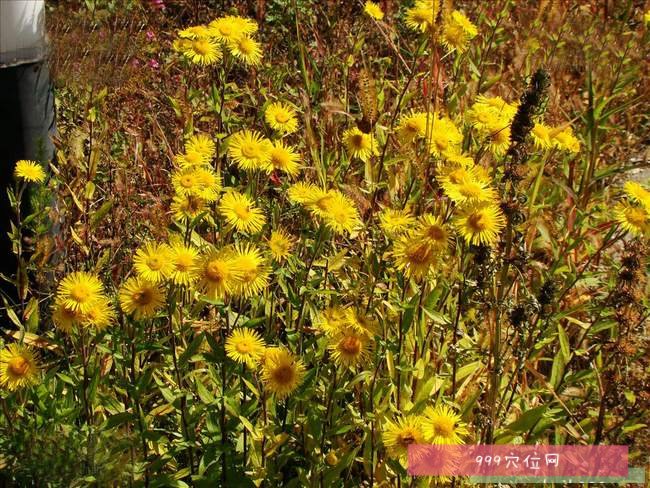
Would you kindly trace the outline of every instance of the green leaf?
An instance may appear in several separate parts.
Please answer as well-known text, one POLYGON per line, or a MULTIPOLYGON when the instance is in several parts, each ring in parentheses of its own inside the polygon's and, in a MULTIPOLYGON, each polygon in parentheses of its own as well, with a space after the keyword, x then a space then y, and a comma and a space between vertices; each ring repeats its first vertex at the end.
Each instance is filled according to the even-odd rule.
POLYGON ((548 405, 542 405, 526 411, 516 420, 507 426, 508 430, 515 432, 528 432, 542 417, 548 408, 548 405))

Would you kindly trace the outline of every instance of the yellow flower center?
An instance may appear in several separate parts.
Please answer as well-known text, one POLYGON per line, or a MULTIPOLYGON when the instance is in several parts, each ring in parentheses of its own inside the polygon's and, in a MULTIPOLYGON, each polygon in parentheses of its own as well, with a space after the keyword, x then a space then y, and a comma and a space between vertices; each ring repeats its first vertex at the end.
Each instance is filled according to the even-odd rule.
POLYGON ((15 376, 24 376, 27 372, 30 366, 28 361, 24 358, 19 356, 11 359, 8 363, 8 368, 11 374, 15 376))
POLYGON ((247 38, 248 37, 244 37, 239 41, 238 46, 239 44, 239 49, 243 54, 248 55, 252 54, 254 50, 254 44, 251 39, 247 38))
POLYGON ((205 269, 205 274, 208 280, 215 282, 220 282, 224 281, 227 276, 228 272, 224 263, 215 260, 208 263, 205 269))
POLYGON ((363 149, 364 147, 364 139, 363 134, 360 134, 356 133, 358 134, 353 134, 350 138, 350 142, 351 146, 358 150, 363 149))
POLYGON ((150 304, 153 300, 153 294, 151 289, 147 288, 142 289, 137 291, 133 294, 133 301, 142 306, 150 304))
POLYGON ((77 302, 82 303, 87 301, 91 295, 91 291, 87 285, 83 284, 78 284, 71 289, 70 294, 71 298, 77 302))
POLYGON ((251 343, 247 341, 242 341, 237 343, 235 347, 238 352, 242 354, 250 353, 252 351, 253 347, 251 343))
POLYGON ((202 161, 202 157, 200 153, 194 151, 187 153, 185 156, 186 161, 191 164, 198 164, 202 161))
POLYGON ((415 244, 405 251, 409 261, 415 264, 424 264, 428 262, 431 258, 431 250, 427 245, 423 244, 415 244))
POLYGON ((411 432, 402 432, 398 437, 398 442, 401 446, 406 447, 416 442, 416 438, 414 434, 411 432))
POLYGON ((192 255, 188 254, 181 254, 176 257, 175 262, 175 266, 178 271, 185 272, 191 268, 194 263, 194 259, 192 255))
POLYGON ((484 215, 480 213, 475 213, 468 216, 467 221, 468 226, 472 229, 473 232, 479 232, 484 231, 487 227, 487 222, 484 215))
POLYGON ((340 341, 339 346, 340 350, 345 354, 353 356, 358 354, 361 350, 362 345, 360 339, 354 336, 347 336, 340 341))
POLYGON ((185 188, 191 188, 193 185, 194 179, 189 175, 185 175, 181 177, 180 182, 181 186, 185 188))
POLYGON ((433 421, 434 428, 434 432, 438 435, 443 437, 448 438, 452 436, 454 432, 455 423, 453 419, 445 417, 438 417, 434 423, 433 421))
POLYGON ((233 206, 233 211, 237 216, 239 218, 242 220, 247 220, 250 218, 251 214, 250 208, 248 205, 244 204, 240 204, 233 206))
POLYGON ((285 385, 292 382, 294 377, 294 371, 291 365, 287 364, 283 364, 276 367, 272 372, 272 376, 276 383, 285 385))
POLYGON ((210 52, 211 48, 210 44, 207 40, 201 39, 200 39, 193 42, 193 50, 198 54, 204 56, 208 54, 210 52))
POLYGON ((275 114, 275 118, 278 123, 286 123, 289 119, 290 117, 288 113, 284 111, 280 111, 275 114))
POLYGON ((232 33, 232 28, 230 25, 222 23, 218 28, 219 33, 223 36, 225 37, 229 37, 232 33))
POLYGON ((315 201, 315 205, 321 210, 324 211, 328 211, 329 209, 330 204, 332 200, 332 196, 327 195, 315 201))
POLYGON ((286 167, 289 161, 289 157, 283 150, 279 149, 274 149, 271 153, 271 162, 275 168, 282 168, 286 167))
POLYGON ((256 158, 258 157, 259 149, 257 145, 252 143, 248 143, 250 144, 246 144, 241 147, 241 151, 244 156, 251 159, 256 158))
POLYGON ((482 191, 481 186, 473 182, 468 182, 463 183, 458 189, 461 194, 467 198, 476 198, 480 196, 482 191))
POLYGON ((154 271, 157 271, 161 269, 163 264, 161 259, 157 256, 151 256, 147 259, 146 263, 149 268, 154 271))
POLYGON ((642 209, 636 208, 630 208, 626 210, 625 215, 626 219, 633 225, 637 227, 641 227, 645 225, 647 217, 647 214, 642 209))
POLYGON ((416 119, 411 119, 406 122, 405 127, 409 132, 414 133, 418 133, 420 129, 420 125, 416 119))
POLYGON ((442 242, 446 240, 447 236, 446 232, 441 226, 437 225, 430 225, 427 229, 426 233, 431 240, 438 242, 442 242))

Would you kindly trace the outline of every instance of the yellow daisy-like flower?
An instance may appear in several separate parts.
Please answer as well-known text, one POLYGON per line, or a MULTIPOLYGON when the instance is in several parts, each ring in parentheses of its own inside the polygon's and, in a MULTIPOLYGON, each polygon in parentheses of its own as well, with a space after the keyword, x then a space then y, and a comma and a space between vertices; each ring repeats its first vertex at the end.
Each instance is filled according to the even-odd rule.
POLYGON ((637 182, 629 181, 624 184, 624 190, 626 194, 631 200, 640 204, 646 209, 646 211, 650 212, 650 191, 637 182))
POLYGON ((194 150, 186 150, 186 152, 175 156, 174 159, 175 164, 182 168, 182 169, 208 165, 210 162, 211 157, 208 154, 194 150))
POLYGON ((460 152, 452 152, 448 151, 443 154, 445 161, 451 165, 454 165, 466 168, 473 167, 474 165, 474 159, 471 157, 460 152))
POLYGON ((490 109, 493 111, 494 115, 509 122, 514 118, 518 108, 518 103, 509 103, 499 96, 492 96, 478 95, 472 108, 481 107, 490 109))
POLYGON ((162 309, 165 304, 165 298, 164 291, 159 284, 151 283, 140 277, 132 277, 123 283, 119 292, 119 300, 122 310, 127 314, 132 315, 136 320, 143 319, 152 318, 162 309))
POLYGON ((282 134, 289 134, 295 132, 298 126, 298 122, 295 110, 290 105, 280 102, 276 102, 269 105, 266 109, 264 114, 266 122, 268 123, 271 128, 282 134))
POLYGON ((476 26, 460 11, 455 10, 451 14, 444 22, 442 36, 442 42, 449 51, 455 50, 459 53, 463 52, 467 49, 470 40, 474 38, 478 33, 476 26))
POLYGON ((229 42, 237 40, 243 36, 252 34, 256 32, 258 28, 257 24, 252 20, 236 16, 228 16, 216 19, 209 23, 209 35, 221 42, 229 42))
POLYGON ((427 141, 430 153, 437 156, 441 156, 447 153, 455 153, 460 152, 463 138, 462 134, 453 122, 447 117, 434 114, 432 122, 432 127, 429 132, 427 141))
POLYGON ((200 190, 199 182, 196 171, 197 167, 187 167, 182 169, 173 171, 171 177, 172 185, 176 194, 186 196, 192 195, 197 197, 200 190))
POLYGON ((244 130, 231 135, 228 147, 228 154, 235 162, 240 169, 249 171, 265 169, 269 165, 270 151, 273 146, 271 142, 256 131, 248 130, 244 130))
POLYGON ((378 323, 362 313, 357 308, 349 307, 345 310, 346 326, 369 339, 373 339, 375 335, 377 335, 379 328, 378 323))
POLYGON ((66 333, 71 333, 74 328, 81 323, 83 316, 80 312, 67 306, 61 301, 56 300, 52 308, 52 321, 57 328, 66 333))
POLYGON ((418 226, 416 231, 420 238, 431 246, 432 249, 436 252, 442 252, 447 249, 451 236, 449 230, 440 217, 430 214, 426 214, 420 217, 418 226))
POLYGON ((209 30, 207 26, 203 25, 198 25, 196 26, 191 26, 177 32, 179 38, 193 40, 209 37, 209 30))
POLYGON ((421 426, 427 442, 438 445, 449 444, 459 445, 465 443, 462 437, 468 434, 466 426, 461 420, 460 416, 447 406, 442 405, 435 408, 429 407, 426 409, 422 417, 421 426))
POLYGON ((230 41, 226 44, 231 53, 237 58, 252 66, 256 66, 260 64, 262 59, 262 51, 259 43, 253 39, 247 36, 243 36, 235 40, 230 41))
POLYGON ((292 146, 285 145, 282 140, 274 141, 269 153, 269 160, 266 169, 269 172, 276 170, 282 171, 291 176, 296 176, 300 170, 300 157, 299 155, 292 146))
POLYGON ((288 198, 291 202, 306 205, 311 204, 328 195, 326 191, 315 185, 310 183, 298 182, 289 187, 287 193, 288 198))
POLYGON ((104 289, 102 284, 98 277, 87 272, 73 272, 67 276, 60 282, 57 292, 57 300, 61 302, 64 306, 72 310, 85 314, 103 297, 104 289))
POLYGON ((174 195, 170 210, 175 220, 182 221, 188 218, 191 222, 203 213, 208 212, 209 209, 204 199, 190 195, 174 195))
POLYGON ((646 209, 640 206, 635 206, 624 203, 619 203, 614 210, 615 221, 620 224, 623 229, 633 235, 647 235, 650 231, 650 215, 646 209))
POLYGON ((347 130, 343 134, 343 141, 350 157, 359 159, 364 162, 367 162, 373 155, 376 156, 379 154, 377 144, 372 134, 364 133, 358 127, 354 127, 347 130))
POLYGON ((422 419, 420 416, 410 415, 399 418, 394 421, 387 421, 382 427, 382 440, 390 458, 404 460, 408 453, 408 446, 412 444, 420 444, 425 442, 425 437, 422 428, 422 419))
POLYGON ((21 345, 16 343, 12 343, 5 347, 0 353, 0 387, 6 388, 12 392, 21 388, 37 384, 40 376, 40 369, 37 356, 33 350, 25 345, 21 345))
POLYGON ((262 290, 268 286, 270 270, 259 249, 252 244, 240 244, 235 245, 234 252, 234 266, 239 270, 241 274, 234 293, 248 297, 259 294, 262 290))
POLYGON ((338 306, 333 306, 322 311, 317 318, 315 322, 316 327, 323 331, 327 335, 330 337, 335 337, 349 325, 349 316, 346 309, 338 306))
POLYGON ((281 261, 290 255, 295 242, 293 238, 283 229, 273 231, 267 242, 270 251, 273 258, 278 261, 281 261))
POLYGON ((561 150, 566 151, 573 153, 577 153, 580 152, 580 142, 575 136, 571 127, 566 127, 562 129, 554 131, 552 135, 552 142, 554 146, 561 150))
POLYGON ((379 5, 371 0, 366 0, 364 7, 364 12, 368 15, 374 19, 378 20, 382 20, 384 16, 384 13, 379 5))
POLYGON ((194 176, 196 180, 196 195, 207 202, 215 202, 222 187, 220 176, 210 167, 199 167, 194 169, 194 176))
POLYGON ((432 29, 440 10, 440 4, 438 0, 420 0, 415 3, 415 5, 407 10, 405 22, 408 28, 422 32, 432 29))
POLYGON ((543 124, 539 123, 536 123, 531 131, 531 135, 533 140, 534 146, 539 149, 547 149, 553 146, 553 142, 551 132, 551 128, 543 124))
POLYGON ((204 66, 213 64, 222 59, 222 52, 220 46, 216 42, 209 38, 202 37, 191 41, 191 43, 185 45, 185 47, 182 52, 185 57, 189 59, 192 63, 204 66))
POLYGON ((411 231, 394 243, 392 254, 397 269, 401 271, 409 278, 423 278, 428 274, 432 266, 436 263, 438 256, 436 250, 427 240, 423 240, 417 233, 411 231))
POLYGON ((215 154, 216 150, 215 144, 211 137, 205 134, 198 133, 190 137, 185 144, 185 151, 188 153, 197 153, 204 156, 204 157, 208 161, 204 164, 208 164, 215 154))
POLYGON ((470 205, 461 208, 454 220, 454 225, 456 229, 469 244, 480 245, 482 244, 492 246, 498 241, 501 230, 505 227, 505 218, 499 206, 493 203, 480 203, 482 204, 470 205))
POLYGON ((380 226, 389 238, 394 238, 406 232, 415 225, 416 221, 415 217, 408 210, 404 210, 385 208, 379 215, 380 226))
POLYGON ((397 137, 402 144, 410 143, 419 138, 425 137, 427 133, 427 126, 431 127, 433 116, 425 112, 412 112, 401 117, 397 129, 397 137))
POLYGON ((354 367, 360 364, 364 364, 368 360, 371 342, 367 336, 351 328, 347 328, 342 330, 334 337, 330 341, 328 347, 333 360, 338 366, 347 367, 354 367))
POLYGON ((496 198, 496 192, 490 187, 491 181, 483 177, 484 176, 478 167, 465 168, 463 167, 451 168, 449 170, 443 169, 437 179, 442 187, 446 195, 455 202, 459 204, 470 202, 474 203, 478 202, 491 201, 496 198))
POLYGON ((253 201, 248 196, 235 191, 228 191, 222 197, 219 203, 219 210, 229 224, 239 231, 254 233, 261 230, 266 221, 265 217, 262 211, 254 205, 253 201))
POLYGON ((28 182, 41 183, 44 181, 46 176, 43 167, 38 163, 34 161, 24 160, 20 160, 15 163, 14 175, 18 178, 20 178, 28 182))
POLYGON ((487 125, 485 130, 482 135, 485 137, 487 144, 487 149, 493 154, 497 156, 503 156, 511 145, 511 130, 509 125, 502 119, 495 119, 494 121, 487 125))
POLYGON ((256 331, 246 328, 241 328, 233 331, 227 339, 225 346, 225 350, 228 357, 239 363, 245 364, 251 368, 255 368, 261 358, 264 354, 266 345, 264 341, 256 331))
POLYGON ((232 293, 240 282, 242 277, 242 272, 237 265, 236 257, 233 252, 226 250, 217 250, 212 248, 204 254, 199 265, 198 272, 200 280, 198 287, 207 298, 213 300, 221 299, 232 293))
POLYGON ((150 282, 157 283, 163 281, 169 277, 174 269, 171 259, 171 248, 166 244, 160 244, 153 242, 149 242, 137 250, 134 259, 134 267, 139 276, 150 282))
POLYGON ((310 204, 310 208, 315 215, 323 220, 326 226, 336 233, 352 232, 361 225, 361 221, 358 212, 351 199, 339 192, 334 190, 330 190, 321 198, 310 204))
POLYGON ((267 348, 264 356, 262 366, 262 380, 265 386, 270 392, 274 393, 277 399, 282 399, 294 392, 299 387, 303 380, 305 372, 305 367, 301 359, 293 354, 283 347, 267 348))
POLYGON ((189 286, 197 280, 198 276, 198 265, 199 253, 195 247, 186 245, 181 240, 176 240, 170 244, 170 261, 172 266, 172 270, 170 274, 170 278, 175 284, 189 286))
POLYGON ((105 297, 103 297, 95 302, 91 308, 85 313, 83 315, 81 322, 82 326, 87 327, 91 327, 99 331, 101 331, 113 324, 115 317, 115 311, 109 299, 105 297))

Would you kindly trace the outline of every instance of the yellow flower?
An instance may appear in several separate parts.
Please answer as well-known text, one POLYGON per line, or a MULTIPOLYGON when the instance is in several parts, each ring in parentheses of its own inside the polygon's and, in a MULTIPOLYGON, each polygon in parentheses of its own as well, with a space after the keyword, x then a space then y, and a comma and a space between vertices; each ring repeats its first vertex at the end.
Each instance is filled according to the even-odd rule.
POLYGON ((416 231, 420 238, 429 245, 430 245, 434 252, 442 252, 447 249, 451 236, 447 227, 443 222, 441 218, 430 214, 426 214, 420 217, 418 226, 416 231))
POLYGON ((209 38, 197 38, 186 45, 182 52, 185 57, 189 59, 192 63, 202 65, 202 66, 214 64, 222 58, 222 52, 219 45, 216 42, 209 38))
POLYGON ((214 300, 220 299, 232 293, 241 280, 242 276, 242 272, 237 265, 236 259, 234 253, 228 250, 217 250, 212 248, 204 254, 199 265, 198 272, 200 279, 199 288, 204 295, 209 299, 214 300))
POLYGON ((200 188, 195 167, 187 167, 180 170, 176 170, 172 172, 172 185, 177 195, 190 196, 198 196, 200 188))
POLYGON ((514 117, 518 108, 518 104, 516 103, 512 104, 505 101, 502 97, 496 96, 492 96, 478 95, 475 101, 475 105, 472 107, 482 107, 491 109, 496 117, 511 121, 514 117))
POLYGON ((369 338, 364 334, 359 332, 352 328, 345 328, 338 333, 335 337, 331 338, 328 347, 333 360, 338 365, 344 367, 353 367, 366 362, 369 358, 370 344, 369 338))
POLYGON ((213 202, 217 199, 218 195, 221 190, 221 178, 211 167, 199 167, 194 169, 194 176, 196 180, 196 195, 207 202, 213 202))
POLYGON ((185 29, 181 30, 177 32, 179 38, 185 39, 194 40, 201 38, 205 38, 209 37, 209 29, 204 25, 198 25, 196 26, 191 26, 185 29))
POLYGON ((554 131, 552 135, 552 142, 554 146, 561 150, 564 150, 573 153, 578 153, 580 150, 580 142, 575 136, 572 131, 571 127, 566 127, 562 129, 554 131))
POLYGON ((357 210, 352 201, 346 196, 335 190, 330 190, 323 196, 316 201, 310 204, 310 208, 315 215, 323 220, 326 226, 336 233, 352 232, 362 224, 357 210))
POLYGON ((384 13, 379 5, 373 1, 367 0, 364 6, 364 12, 368 15, 374 19, 378 20, 382 20, 384 16, 384 13))
POLYGON ((376 321, 372 320, 357 309, 352 307, 350 307, 345 310, 346 326, 369 339, 372 339, 378 332, 378 325, 376 321))
POLYGON ((493 154, 497 156, 503 156, 511 145, 511 127, 502 119, 495 119, 493 122, 487 125, 482 135, 485 137, 487 144, 487 149, 493 154))
POLYGON ((179 239, 171 243, 170 248, 170 259, 172 270, 170 274, 170 278, 175 284, 187 286, 191 285, 198 277, 197 273, 198 269, 198 251, 191 245, 186 245, 179 239))
POLYGON ((650 231, 650 215, 646 209, 642 207, 634 206, 624 203, 619 203, 614 210, 615 221, 619 223, 624 230, 634 235, 647 235, 650 231))
POLYGON ((234 266, 239 270, 241 274, 235 290, 236 294, 248 297, 259 294, 262 290, 268 286, 270 270, 259 249, 252 244, 240 244, 235 245, 234 252, 234 266))
POLYGON ((46 176, 42 166, 38 163, 34 161, 24 160, 20 160, 16 162, 14 174, 17 178, 21 178, 28 182, 42 183, 45 179, 46 176))
POLYGON ((294 244, 294 240, 287 232, 280 228, 279 230, 273 231, 267 243, 272 256, 275 260, 280 261, 284 259, 290 255, 294 244))
POLYGON ((461 437, 468 434, 466 426, 461 420, 461 417, 448 407, 443 405, 435 408, 429 406, 425 411, 422 418, 421 426, 427 442, 434 444, 454 444, 456 445, 465 443, 461 437))
POLYGON ((270 153, 272 146, 271 142, 256 131, 248 130, 244 130, 231 135, 228 147, 228 154, 236 163, 240 169, 248 171, 265 169, 269 163, 270 153))
POLYGON ((543 124, 539 123, 536 123, 531 131, 531 135, 533 140, 534 146, 539 149, 546 149, 550 148, 553 144, 551 137, 551 128, 543 124))
POLYGON ((119 300, 122 310, 127 314, 132 315, 137 320, 150 318, 154 317, 165 304, 165 298, 163 288, 158 284, 152 283, 140 277, 132 277, 123 283, 119 292, 119 300))
POLYGON ((433 264, 437 261, 438 255, 435 248, 427 240, 423 240, 417 233, 411 231, 394 243, 392 254, 396 268, 404 273, 407 277, 422 278, 428 274, 433 264))
POLYGON ((14 391, 24 387, 37 384, 39 382, 40 368, 36 354, 27 346, 13 343, 6 346, 0 353, 0 386, 9 390, 14 391))
POLYGON ((239 363, 245 364, 253 369, 264 354, 265 348, 265 342, 256 331, 246 328, 241 328, 233 331, 227 339, 225 347, 226 353, 228 357, 239 363))
POLYGON ((450 118, 444 116, 440 117, 438 114, 434 114, 431 122, 432 126, 429 132, 427 141, 430 153, 438 156, 442 156, 447 153, 455 153, 460 152, 463 138, 462 134, 450 118))
POLYGON ((458 231, 469 244, 480 245, 482 244, 490 246, 494 245, 499 239, 499 235, 505 224, 505 218, 499 206, 493 203, 480 203, 482 204, 470 205, 461 208, 454 220, 454 225, 458 231))
POLYGON ((52 321, 57 328, 66 333, 71 333, 76 326, 81 323, 83 316, 80 312, 67 306, 61 300, 56 300, 52 308, 52 321))
POLYGON ((266 109, 264 115, 266 121, 271 128, 282 134, 287 134, 295 132, 298 126, 298 122, 295 110, 287 104, 280 102, 270 104, 266 109))
POLYGON ((266 221, 264 215, 260 209, 256 207, 253 202, 248 196, 235 191, 228 191, 223 195, 219 204, 219 210, 229 224, 236 228, 238 231, 255 233, 261 230, 266 221))
POLYGON ((429 30, 433 27, 440 10, 440 4, 438 0, 420 0, 415 3, 415 5, 407 10, 405 22, 408 28, 422 32, 429 30))
POLYGON ((640 204, 646 209, 646 211, 650 212, 650 191, 649 191, 639 183, 633 181, 629 181, 624 184, 624 190, 626 194, 631 200, 640 204))
POLYGON ((269 152, 269 160, 266 169, 269 172, 276 170, 282 171, 291 176, 296 176, 300 170, 300 157, 299 155, 292 146, 285 145, 283 141, 279 140, 274 142, 269 152))
POLYGON ((405 460, 408 452, 408 446, 412 444, 420 444, 425 442, 425 438, 422 429, 422 421, 421 417, 413 415, 399 417, 394 421, 387 421, 382 427, 382 440, 390 458, 405 460))
POLYGON ((109 298, 103 297, 96 301, 88 311, 83 314, 81 321, 82 326, 91 327, 100 332, 112 324, 115 318, 115 312, 109 298))
POLYGON ((282 399, 294 392, 299 387, 303 380, 305 372, 305 368, 302 360, 294 355, 283 347, 278 347, 274 348, 267 348, 263 359, 262 368, 262 380, 265 386, 270 392, 274 393, 277 399, 282 399))
POLYGON ((225 17, 216 19, 209 23, 209 35, 222 42, 234 41, 245 35, 249 35, 255 33, 258 28, 257 24, 252 20, 236 16, 227 16, 225 17))
POLYGON ((192 168, 190 167, 209 165, 211 157, 205 153, 194 150, 186 150, 186 153, 179 154, 174 157, 174 162, 181 168, 192 168))
POLYGON ((379 214, 380 225, 381 229, 385 232, 388 237, 393 238, 404 233, 416 224, 416 220, 408 210, 403 210, 386 208, 379 214))
POLYGON ((373 135, 362 132, 359 128, 355 127, 346 130, 343 134, 343 140, 350 157, 359 159, 364 162, 367 162, 374 154, 376 157, 379 153, 377 145, 373 135))
POLYGON ((335 306, 326 309, 321 312, 315 321, 315 325, 327 335, 334 338, 337 335, 349 325, 349 316, 347 310, 341 307, 335 306))
POLYGON ((310 183, 298 182, 289 187, 287 193, 288 198, 291 202, 306 205, 310 204, 327 195, 327 192, 317 186, 310 183))
POLYGON ((475 25, 471 23, 467 17, 459 11, 454 10, 450 16, 446 18, 443 27, 442 38, 442 42, 449 51, 455 50, 459 53, 463 52, 467 49, 470 40, 474 38, 478 32, 475 25))
POLYGON ((96 276, 86 272, 73 272, 64 278, 60 283, 57 292, 57 298, 65 307, 83 314, 87 313, 99 300, 103 298, 104 289, 102 284, 96 276))
POLYGON ((256 66, 260 64, 262 59, 262 52, 259 43, 251 38, 246 36, 243 36, 235 40, 230 41, 226 44, 230 51, 236 58, 241 59, 245 63, 252 66, 256 66))
POLYGON ((650 10, 649 10, 644 13, 644 22, 646 26, 650 25, 650 10))
POLYGON ((148 242, 142 247, 138 249, 134 258, 134 267, 139 276, 150 282, 158 283, 166 279, 170 276, 174 269, 171 259, 171 250, 167 244, 158 244, 154 242, 148 242))
POLYGON ((208 211, 208 208, 204 199, 190 195, 174 195, 170 210, 171 210, 173 217, 177 220, 182 221, 185 219, 193 220, 203 213, 208 211))
POLYGON ((448 197, 458 204, 462 204, 470 202, 473 203, 495 200, 496 196, 496 192, 490 187, 491 181, 483 175, 478 167, 466 168, 462 167, 443 168, 437 179, 448 197))
POLYGON ((190 137, 185 144, 185 151, 188 153, 197 153, 203 155, 206 160, 207 160, 205 164, 208 164, 215 154, 216 150, 215 144, 211 137, 205 134, 198 133, 190 137))
POLYGON ((433 116, 425 112, 412 112, 401 117, 397 129, 397 137, 402 144, 406 144, 411 142, 418 138, 422 138, 426 136, 427 132, 427 127, 431 128, 431 125, 433 121, 433 116))

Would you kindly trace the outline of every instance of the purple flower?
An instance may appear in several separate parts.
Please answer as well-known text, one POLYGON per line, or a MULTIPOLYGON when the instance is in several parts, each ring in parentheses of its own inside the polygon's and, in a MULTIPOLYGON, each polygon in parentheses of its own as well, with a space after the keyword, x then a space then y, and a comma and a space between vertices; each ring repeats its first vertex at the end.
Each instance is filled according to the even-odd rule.
POLYGON ((151 42, 152 41, 155 39, 155 35, 153 31, 149 30, 146 32, 146 36, 147 40, 151 42))
POLYGON ((160 66, 159 62, 155 59, 154 60, 153 58, 149 60, 148 65, 150 68, 154 69, 158 69, 160 66))

